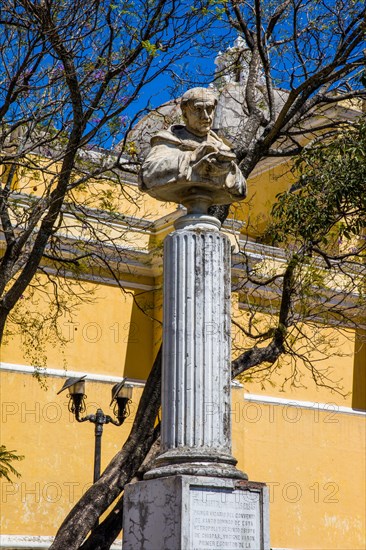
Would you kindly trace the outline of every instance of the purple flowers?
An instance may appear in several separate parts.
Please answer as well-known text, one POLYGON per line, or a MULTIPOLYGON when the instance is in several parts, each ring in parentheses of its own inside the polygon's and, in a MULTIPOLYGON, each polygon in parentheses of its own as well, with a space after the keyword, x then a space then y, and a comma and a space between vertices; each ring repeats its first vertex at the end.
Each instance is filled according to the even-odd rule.
POLYGON ((119 121, 122 126, 126 126, 129 120, 128 116, 124 115, 123 115, 119 117, 119 121))
POLYGON ((51 77, 56 77, 61 76, 61 75, 64 71, 64 66, 62 63, 58 63, 52 68, 50 73, 51 77))
POLYGON ((94 80, 99 81, 103 81, 105 76, 105 72, 103 70, 99 69, 100 70, 96 70, 93 75, 94 79, 94 80))

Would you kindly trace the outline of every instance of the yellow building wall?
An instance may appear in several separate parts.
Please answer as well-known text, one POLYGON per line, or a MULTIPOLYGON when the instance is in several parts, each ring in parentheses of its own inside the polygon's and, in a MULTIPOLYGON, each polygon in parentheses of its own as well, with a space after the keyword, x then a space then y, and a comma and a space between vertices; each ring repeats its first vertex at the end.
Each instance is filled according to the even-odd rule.
POLYGON ((267 483, 270 493, 270 521, 271 547, 310 550, 364 550, 365 534, 366 502, 364 493, 366 484, 365 445, 366 439, 365 416, 340 413, 336 405, 324 411, 317 407, 309 409, 291 404, 283 405, 246 401, 242 390, 234 389, 232 410, 233 430, 233 452, 238 461, 238 466, 248 474, 250 479, 267 483))
MULTIPOLYGON (((321 362, 316 363, 317 357, 313 352, 314 367, 325 374, 327 378, 315 384, 311 367, 299 357, 295 358, 283 357, 279 358, 280 368, 275 369, 270 375, 261 375, 257 381, 254 368, 252 375, 250 370, 244 376, 240 377, 244 384, 247 392, 255 394, 264 394, 279 398, 285 397, 291 400, 303 400, 315 403, 319 402, 333 404, 337 406, 353 407, 352 387, 355 374, 355 361, 361 361, 361 358, 355 359, 354 350, 356 334, 350 330, 347 334, 341 332, 337 337, 337 345, 329 349, 329 355, 325 357, 321 354, 321 362)), ((331 334, 331 329, 323 327, 324 337, 331 334)), ((364 400, 362 410, 366 410, 366 404, 364 400)), ((305 349, 298 351, 308 355, 305 349)), ((366 366, 363 362, 363 372, 366 366)))
POLYGON ((271 167, 272 168, 265 167, 256 170, 250 177, 247 182, 247 196, 246 200, 239 203, 234 203, 231 207, 231 217, 245 222, 245 233, 251 237, 256 237, 262 234, 268 224, 270 211, 275 201, 276 195, 289 189, 296 179, 291 172, 291 167, 289 161, 285 161, 271 167))

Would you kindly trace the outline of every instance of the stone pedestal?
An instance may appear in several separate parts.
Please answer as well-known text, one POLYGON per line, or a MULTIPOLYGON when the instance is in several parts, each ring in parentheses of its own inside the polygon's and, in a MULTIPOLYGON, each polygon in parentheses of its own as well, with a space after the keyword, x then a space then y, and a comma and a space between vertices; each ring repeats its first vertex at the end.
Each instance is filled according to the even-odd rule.
POLYGON ((126 487, 124 499, 124 529, 123 550, 245 550, 269 550, 268 490, 264 484, 230 479, 178 475, 139 482, 126 487))

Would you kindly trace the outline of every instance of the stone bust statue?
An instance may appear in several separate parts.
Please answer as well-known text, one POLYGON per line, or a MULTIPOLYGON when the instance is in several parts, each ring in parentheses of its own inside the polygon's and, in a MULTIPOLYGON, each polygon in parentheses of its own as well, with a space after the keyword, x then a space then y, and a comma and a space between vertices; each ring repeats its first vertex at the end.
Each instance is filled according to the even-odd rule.
POLYGON ((228 146, 211 130, 217 99, 213 91, 203 88, 194 88, 189 90, 181 98, 181 109, 185 125, 173 125, 169 129, 158 132, 151 140, 151 150, 142 166, 140 174, 140 188, 152 196, 163 201, 170 201, 184 204, 190 211, 205 212, 211 204, 227 204, 246 198, 246 181, 235 162, 235 155, 228 146))

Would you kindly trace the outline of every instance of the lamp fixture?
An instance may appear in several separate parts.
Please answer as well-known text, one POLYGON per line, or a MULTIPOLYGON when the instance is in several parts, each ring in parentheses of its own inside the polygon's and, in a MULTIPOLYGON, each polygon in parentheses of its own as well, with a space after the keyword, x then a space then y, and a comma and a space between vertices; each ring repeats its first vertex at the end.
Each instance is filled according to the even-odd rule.
POLYGON ((68 389, 69 404, 68 405, 69 411, 73 414, 78 422, 83 422, 88 421, 95 424, 95 441, 94 464, 94 483, 99 479, 100 475, 101 451, 101 439, 103 431, 103 425, 110 423, 116 426, 121 426, 130 413, 130 408, 133 386, 127 382, 126 378, 112 387, 112 398, 110 406, 114 405, 113 410, 115 418, 105 414, 99 407, 95 414, 90 414, 85 416, 81 416, 86 410, 86 396, 85 392, 86 380, 85 382, 86 375, 79 377, 71 377, 66 380, 61 388, 57 393, 57 395, 68 389))
POLYGON ((78 378, 76 377, 72 377, 67 379, 61 389, 57 393, 57 395, 64 391, 64 390, 69 389, 69 393, 68 395, 70 398, 68 407, 69 411, 73 413, 78 421, 80 421, 80 414, 85 412, 86 408, 85 401, 86 396, 85 393, 85 381, 86 375, 78 378))
POLYGON ((131 403, 132 393, 133 387, 126 383, 126 378, 122 381, 114 385, 111 392, 112 398, 110 406, 114 405, 113 411, 119 422, 122 424, 127 417, 129 416, 130 412, 129 404, 131 403))

